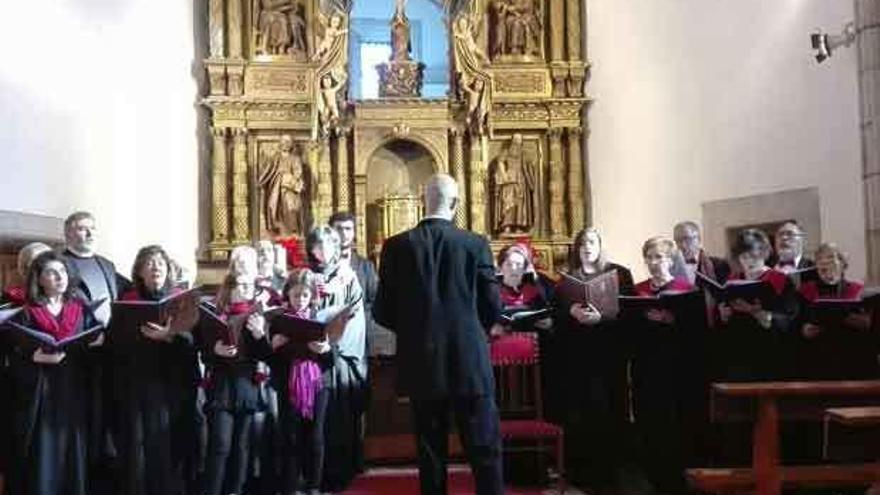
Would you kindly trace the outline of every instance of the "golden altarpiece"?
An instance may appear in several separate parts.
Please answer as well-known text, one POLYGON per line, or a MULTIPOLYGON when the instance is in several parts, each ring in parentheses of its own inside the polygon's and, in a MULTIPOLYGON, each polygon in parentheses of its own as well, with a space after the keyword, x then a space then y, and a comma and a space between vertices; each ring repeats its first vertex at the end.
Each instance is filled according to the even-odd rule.
POLYGON ((464 193, 456 224, 489 236, 495 249, 515 238, 529 237, 545 268, 552 271, 565 255, 571 234, 589 221, 589 193, 582 146, 589 100, 583 90, 589 65, 583 53, 585 17, 581 0, 431 0, 443 12, 449 43, 450 90, 447 98, 420 98, 420 64, 408 55, 409 26, 403 0, 383 0, 397 5, 389 26, 393 54, 381 68, 380 98, 353 101, 347 98, 349 83, 349 19, 353 0, 208 0, 209 57, 204 60, 209 86, 203 102, 210 110, 212 134, 210 192, 203 214, 210 219, 201 256, 203 268, 220 265, 235 244, 300 235, 336 210, 349 210, 358 217, 358 251, 374 257, 386 236, 414 225, 419 212, 418 183, 402 191, 390 187, 386 177, 371 177, 370 164, 378 154, 403 142, 421 150, 420 167, 430 173, 445 172, 455 176, 464 193))

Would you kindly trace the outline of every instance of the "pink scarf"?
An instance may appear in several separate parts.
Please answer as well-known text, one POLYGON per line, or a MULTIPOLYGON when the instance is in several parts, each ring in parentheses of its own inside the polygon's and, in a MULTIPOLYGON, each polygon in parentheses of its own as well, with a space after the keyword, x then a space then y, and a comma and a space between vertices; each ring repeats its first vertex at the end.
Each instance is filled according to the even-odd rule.
MULTIPOLYGON (((312 359, 306 358, 295 358, 290 366, 288 380, 288 399, 291 405, 306 419, 314 419, 314 411, 315 399, 322 386, 320 366, 312 359)), ((305 308, 292 314, 301 318, 310 318, 309 308, 305 308)))

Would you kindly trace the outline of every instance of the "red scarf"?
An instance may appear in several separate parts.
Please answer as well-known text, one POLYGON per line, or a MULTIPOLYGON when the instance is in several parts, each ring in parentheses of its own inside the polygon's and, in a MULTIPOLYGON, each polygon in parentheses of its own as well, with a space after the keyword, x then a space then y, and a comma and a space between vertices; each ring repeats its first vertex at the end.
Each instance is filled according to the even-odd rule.
POLYGON ((79 302, 71 301, 66 301, 63 305, 60 314, 56 317, 43 305, 28 305, 26 309, 29 316, 36 324, 37 328, 47 334, 52 336, 58 341, 73 336, 76 332, 81 323, 83 314, 83 306, 79 302))
POLYGON ((244 314, 249 312, 253 309, 254 303, 250 301, 244 301, 238 302, 230 303, 226 309, 225 313, 231 316, 239 315, 244 314))

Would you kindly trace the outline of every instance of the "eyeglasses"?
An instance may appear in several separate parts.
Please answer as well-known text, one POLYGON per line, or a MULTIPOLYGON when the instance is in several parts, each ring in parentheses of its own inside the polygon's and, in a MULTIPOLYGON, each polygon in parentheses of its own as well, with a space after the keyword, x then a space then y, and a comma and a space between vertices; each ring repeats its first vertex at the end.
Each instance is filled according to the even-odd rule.
POLYGON ((783 238, 801 238, 806 236, 802 233, 794 231, 782 231, 777 234, 778 237, 783 238))

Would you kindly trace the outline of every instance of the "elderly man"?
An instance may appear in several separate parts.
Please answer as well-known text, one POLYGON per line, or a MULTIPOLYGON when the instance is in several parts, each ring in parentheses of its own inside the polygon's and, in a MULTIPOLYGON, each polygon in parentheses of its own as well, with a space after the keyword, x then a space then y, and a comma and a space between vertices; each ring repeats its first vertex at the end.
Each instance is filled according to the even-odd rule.
POLYGON ((486 238, 457 228, 452 221, 458 200, 458 186, 450 175, 438 174, 430 178, 425 187, 426 216, 416 227, 387 239, 382 252, 379 288, 373 311, 376 322, 395 332, 398 338, 399 381, 405 394, 411 398, 417 438, 421 494, 445 494, 449 409, 454 410, 458 428, 476 483, 476 494, 503 494, 503 486, 499 416, 495 400, 494 378, 489 358, 487 338, 490 328, 499 328, 501 304, 492 256, 486 238))
POLYGON ((692 285, 695 281, 697 271, 723 284, 727 279, 730 273, 730 266, 724 259, 711 256, 703 249, 701 232, 698 225, 692 221, 682 221, 675 225, 673 235, 676 244, 679 249, 684 260, 684 273, 692 285))
POLYGON ((775 264, 773 268, 787 274, 794 284, 799 287, 801 282, 816 279, 815 265, 814 261, 805 257, 804 252, 806 241, 806 233, 796 221, 789 221, 782 224, 776 231, 774 244, 775 252, 775 264))

